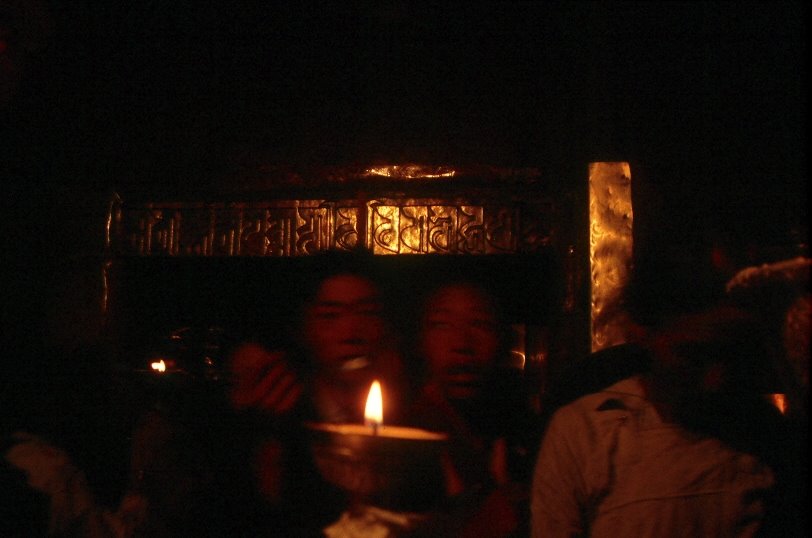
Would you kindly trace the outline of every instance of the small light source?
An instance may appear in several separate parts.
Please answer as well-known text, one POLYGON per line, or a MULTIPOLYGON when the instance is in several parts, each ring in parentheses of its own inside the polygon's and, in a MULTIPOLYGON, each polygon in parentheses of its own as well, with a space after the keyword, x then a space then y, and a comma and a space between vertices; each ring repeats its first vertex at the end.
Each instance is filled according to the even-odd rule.
POLYGON ((378 427, 382 424, 383 420, 382 389, 379 381, 376 380, 372 383, 366 403, 364 415, 366 425, 372 428, 373 433, 377 434, 378 427))
POLYGON ((150 366, 151 368, 154 372, 163 373, 166 371, 166 365, 165 360, 161 359, 159 360, 151 363, 150 366))
POLYGON ((779 410, 781 414, 786 414, 787 410, 787 400, 785 394, 777 393, 769 394, 768 397, 769 401, 779 410))

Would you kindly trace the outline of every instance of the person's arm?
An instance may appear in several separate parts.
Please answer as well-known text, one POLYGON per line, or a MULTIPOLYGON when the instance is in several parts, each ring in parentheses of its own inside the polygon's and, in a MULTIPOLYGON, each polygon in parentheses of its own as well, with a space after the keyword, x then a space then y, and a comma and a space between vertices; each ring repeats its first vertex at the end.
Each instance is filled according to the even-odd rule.
POLYGON ((283 416, 294 409, 303 393, 303 383, 289 363, 284 353, 269 351, 258 344, 246 343, 235 349, 230 359, 231 383, 231 403, 238 410, 250 409, 266 413, 270 416, 283 416))
POLYGON ((581 475, 581 470, 586 462, 580 461, 577 451, 577 443, 573 443, 573 436, 577 434, 576 428, 579 423, 567 409, 562 409, 554 415, 542 441, 534 470, 531 493, 531 533, 534 538, 550 538, 579 536, 584 534, 583 522, 581 518, 582 508, 579 500, 583 495, 578 493, 583 489, 581 475))
MULTIPOLYGON (((84 472, 75 465, 71 457, 62 449, 35 435, 25 432, 18 432, 11 435, 10 446, 2 453, 3 465, 8 465, 22 473, 25 477, 27 486, 31 491, 41 493, 48 506, 47 513, 47 536, 76 536, 100 538, 125 538, 132 535, 132 529, 121 519, 104 506, 98 504, 87 482, 84 472)), ((37 526, 37 522, 27 522, 26 533, 37 526)), ((13 518, 17 515, 9 513, 13 518)))

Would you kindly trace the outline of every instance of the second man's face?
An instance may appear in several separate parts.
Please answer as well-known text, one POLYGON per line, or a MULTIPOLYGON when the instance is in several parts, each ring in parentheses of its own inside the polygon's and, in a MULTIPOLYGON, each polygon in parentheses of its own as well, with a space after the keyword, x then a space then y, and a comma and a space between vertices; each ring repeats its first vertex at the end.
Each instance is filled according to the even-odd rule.
POLYGON ((494 365, 500 346, 498 323, 492 304, 481 292, 472 287, 459 285, 443 289, 429 300, 424 313, 421 343, 421 350, 427 362, 431 379, 452 400, 465 400, 478 397, 481 393, 487 374, 494 365))

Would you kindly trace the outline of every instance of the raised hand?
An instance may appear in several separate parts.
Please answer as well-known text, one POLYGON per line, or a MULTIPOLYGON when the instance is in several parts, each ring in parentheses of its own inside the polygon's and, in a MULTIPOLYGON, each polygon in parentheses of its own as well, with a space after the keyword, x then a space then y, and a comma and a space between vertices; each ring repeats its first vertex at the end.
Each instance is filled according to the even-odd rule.
POLYGON ((250 343, 239 346, 232 354, 230 364, 232 380, 231 401, 236 409, 256 409, 275 415, 285 414, 294 408, 303 392, 303 384, 296 373, 291 367, 284 353, 280 352, 272 352, 257 344, 250 343))

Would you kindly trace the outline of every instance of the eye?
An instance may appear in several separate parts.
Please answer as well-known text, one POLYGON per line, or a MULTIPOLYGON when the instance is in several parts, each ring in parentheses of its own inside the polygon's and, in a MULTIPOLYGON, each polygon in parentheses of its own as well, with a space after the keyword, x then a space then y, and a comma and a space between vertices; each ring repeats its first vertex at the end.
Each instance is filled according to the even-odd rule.
POLYGON ((339 307, 327 307, 321 306, 323 307, 316 307, 313 311, 313 317, 318 320, 335 320, 341 315, 342 311, 339 307))
POLYGON ((364 306, 359 309, 358 312, 360 315, 371 318, 376 318, 381 316, 382 309, 380 305, 374 304, 372 305, 364 306))
POLYGON ((475 319, 470 322, 472 327, 482 330, 492 331, 496 331, 496 324, 493 320, 489 319, 475 319))
POLYGON ((452 327, 453 325, 452 321, 444 318, 429 318, 426 322, 426 327, 429 329, 447 329, 452 327))

